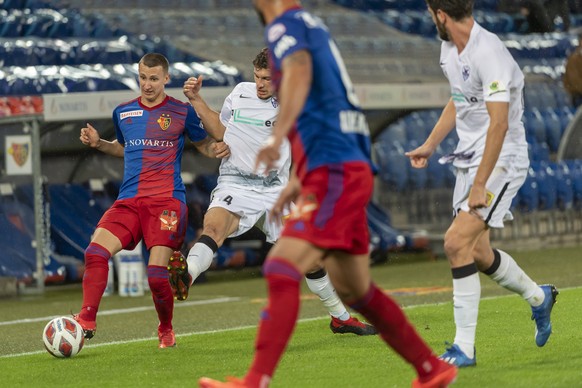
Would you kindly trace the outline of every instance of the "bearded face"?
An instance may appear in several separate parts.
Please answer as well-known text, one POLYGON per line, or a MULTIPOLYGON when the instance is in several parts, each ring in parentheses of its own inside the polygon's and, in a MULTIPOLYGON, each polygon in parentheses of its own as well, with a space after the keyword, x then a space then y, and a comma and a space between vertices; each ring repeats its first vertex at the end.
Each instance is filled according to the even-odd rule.
POLYGON ((446 31, 445 24, 447 23, 441 23, 437 16, 436 18, 435 16, 435 23, 440 40, 441 39, 444 41, 449 41, 450 39, 448 32, 446 31))

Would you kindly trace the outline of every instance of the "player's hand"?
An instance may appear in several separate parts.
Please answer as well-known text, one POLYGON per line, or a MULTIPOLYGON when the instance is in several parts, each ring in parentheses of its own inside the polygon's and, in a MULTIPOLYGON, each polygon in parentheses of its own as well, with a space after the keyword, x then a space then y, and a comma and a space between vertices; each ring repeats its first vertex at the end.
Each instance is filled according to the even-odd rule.
POLYGON ((435 150, 425 144, 411 151, 404 153, 410 160, 412 167, 417 168, 425 168, 428 164, 428 160, 435 150))
POLYGON ((475 213, 474 211, 478 209, 487 207, 487 199, 485 186, 473 185, 470 190, 468 200, 468 204, 471 213, 475 213))
POLYGON ((280 153, 279 151, 282 141, 282 139, 272 136, 271 136, 259 151, 257 157, 255 164, 255 172, 259 170, 259 166, 264 165, 266 174, 275 167, 275 164, 280 157, 280 153))
POLYGON ((194 99, 197 97, 200 90, 202 86, 203 78, 201 74, 198 78, 195 77, 191 77, 186 80, 184 84, 183 92, 185 96, 189 99, 194 99))
POLYGON ((283 215, 285 210, 291 208, 291 204, 297 199, 300 193, 301 189, 301 183, 297 177, 292 177, 289 181, 285 188, 282 190, 280 195, 274 205, 271 212, 271 216, 277 219, 281 219, 282 215, 283 215))
POLYGON ((222 141, 219 142, 215 142, 212 146, 212 150, 214 153, 216 158, 225 158, 229 156, 230 156, 230 150, 229 145, 222 141))
POLYGON ((100 138, 99 134, 95 128, 91 124, 87 123, 87 126, 82 128, 80 132, 80 141, 85 145, 89 146, 93 148, 99 148, 100 142, 100 138))

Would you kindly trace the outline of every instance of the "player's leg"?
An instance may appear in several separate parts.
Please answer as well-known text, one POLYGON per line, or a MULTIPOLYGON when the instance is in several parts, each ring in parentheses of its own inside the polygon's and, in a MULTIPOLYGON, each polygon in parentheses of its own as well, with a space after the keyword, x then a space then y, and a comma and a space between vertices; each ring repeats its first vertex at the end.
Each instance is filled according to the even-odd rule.
POLYGON ((139 202, 139 208, 140 222, 142 226, 144 242, 150 253, 147 269, 147 277, 159 323, 158 327, 159 347, 162 348, 175 346, 175 338, 172 325, 174 302, 173 292, 169 281, 168 264, 173 252, 181 247, 184 240, 187 223, 187 209, 185 203, 173 198, 142 198, 139 202))
POLYGON ((558 292, 553 285, 546 285, 538 286, 515 261, 509 254, 499 249, 492 248, 490 244, 490 234, 488 230, 486 233, 481 236, 474 249, 474 256, 479 269, 500 285, 510 291, 517 293, 529 303, 532 309, 532 317, 536 322, 536 330, 535 339, 538 346, 544 346, 551 334, 551 326, 550 315, 558 292))
POLYGON ((378 333, 373 326, 360 321, 349 313, 337 294, 324 268, 318 268, 307 273, 305 277, 308 287, 313 293, 317 295, 332 317, 330 324, 330 328, 332 332, 341 334, 348 333, 352 333, 358 335, 373 335, 378 333))
POLYGON ((299 311, 300 282, 306 272, 322 259, 324 252, 307 241, 292 237, 282 237, 271 250, 263 267, 263 273, 266 279, 268 287, 268 304, 261 314, 255 346, 255 357, 245 378, 246 383, 250 386, 263 386, 260 382, 267 382, 271 379, 291 336, 295 326, 299 311))
POLYGON ((175 337, 172 324, 174 304, 174 296, 168 280, 169 275, 167 269, 168 263, 168 259, 172 254, 175 248, 158 245, 150 248, 150 257, 147 268, 147 274, 148 284, 152 294, 152 297, 159 321, 158 329, 159 345, 160 348, 172 347, 176 345, 175 337))
POLYGON ((215 253, 218 249, 223 244, 225 239, 237 230, 239 226, 239 216, 221 207, 211 207, 204 216, 203 229, 202 234, 194 245, 189 251, 187 260, 189 273, 192 277, 193 283, 200 274, 208 269, 212 263, 213 258, 215 253))
POLYGON ((81 311, 73 316, 83 327, 86 338, 92 338, 96 330, 96 317, 101 300, 107 284, 109 265, 108 260, 137 237, 141 238, 141 232, 139 228, 137 214, 127 200, 123 203, 117 202, 105 213, 99 222, 89 245, 85 251, 85 270, 83 280, 83 302, 81 311), (123 224, 119 223, 120 218, 124 220, 123 224))
POLYGON ((453 282, 454 319, 456 327, 454 343, 441 357, 447 361, 460 367, 476 365, 475 348, 475 337, 477 324, 479 304, 481 292, 480 280, 477 267, 474 261, 472 248, 479 237, 484 231, 485 227, 483 221, 475 215, 461 211, 455 218, 445 235, 444 248, 451 267, 453 282))
POLYGON ((365 254, 353 255, 338 251, 334 251, 326 257, 325 266, 339 295, 354 309, 361 313, 365 318, 375 326, 383 340, 389 345, 402 357, 414 367, 417 372, 418 376, 412 386, 445 386, 456 378, 456 368, 440 360, 436 356, 416 331, 413 325, 409 322, 404 313, 397 303, 379 289, 371 280, 369 269, 369 256, 365 254))

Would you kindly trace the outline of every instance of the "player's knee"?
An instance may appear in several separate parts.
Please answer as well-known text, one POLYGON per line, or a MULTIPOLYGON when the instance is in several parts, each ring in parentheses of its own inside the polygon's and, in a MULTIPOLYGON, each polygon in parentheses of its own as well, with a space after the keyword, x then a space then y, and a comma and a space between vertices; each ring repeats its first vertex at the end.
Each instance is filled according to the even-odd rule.
POLYGON ((465 244, 462 238, 453 230, 449 229, 445 235, 444 240, 444 249, 445 253, 449 259, 449 260, 453 259, 459 255, 465 247, 465 244))

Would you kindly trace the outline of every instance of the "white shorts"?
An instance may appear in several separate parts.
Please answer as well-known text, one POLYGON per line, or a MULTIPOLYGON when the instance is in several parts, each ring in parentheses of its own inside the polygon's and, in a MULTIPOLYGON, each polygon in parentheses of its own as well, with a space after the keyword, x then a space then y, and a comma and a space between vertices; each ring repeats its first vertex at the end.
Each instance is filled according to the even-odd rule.
POLYGON ((209 208, 219 207, 240 216, 239 226, 237 230, 228 237, 235 237, 244 234, 255 225, 265 233, 267 242, 274 243, 280 236, 283 226, 282 220, 278 219, 271 219, 270 212, 274 204, 280 195, 280 191, 266 192, 259 192, 247 189, 228 183, 219 183, 213 191, 211 195, 211 201, 209 208))
MULTIPOLYGON (((527 177, 528 169, 509 164, 505 166, 496 166, 488 180, 486 186, 488 201, 488 206, 477 210, 478 213, 489 227, 496 228, 504 228, 504 221, 514 220, 510 209, 512 201, 515 196, 527 177)), ((477 167, 469 168, 457 168, 456 182, 453 197, 453 212, 455 216, 461 211, 469 212, 468 201, 469 192, 472 186, 477 171, 477 167)))

